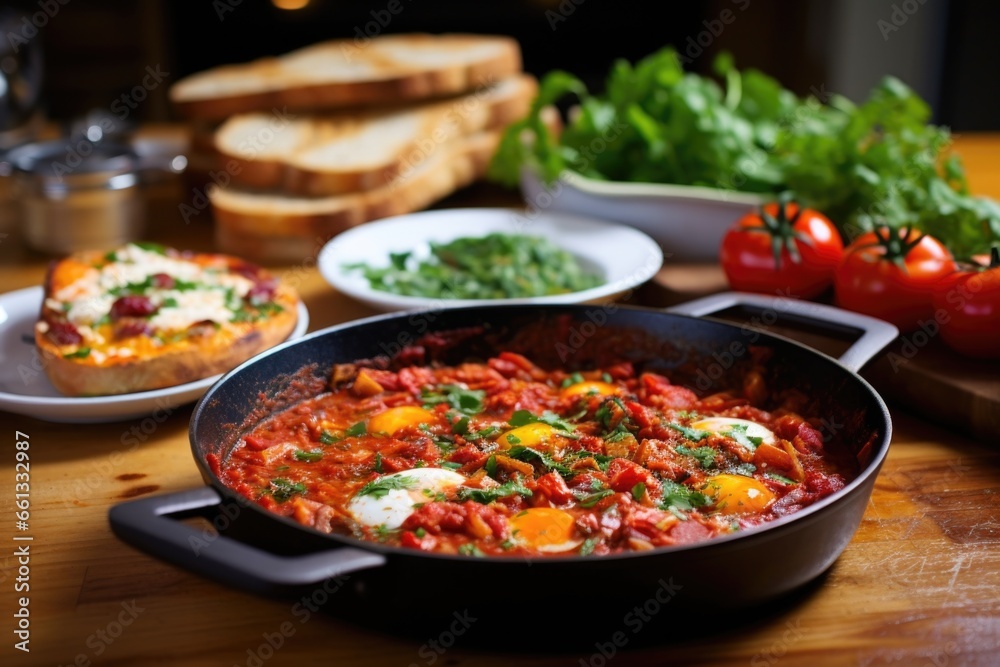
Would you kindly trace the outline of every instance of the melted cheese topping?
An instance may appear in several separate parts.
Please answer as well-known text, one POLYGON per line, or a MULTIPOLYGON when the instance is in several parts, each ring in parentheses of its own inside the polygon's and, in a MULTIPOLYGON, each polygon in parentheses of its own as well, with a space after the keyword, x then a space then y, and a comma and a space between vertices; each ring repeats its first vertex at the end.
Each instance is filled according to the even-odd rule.
POLYGON ((74 281, 60 289, 45 303, 50 309, 66 311, 67 320, 75 325, 87 341, 104 342, 88 327, 105 320, 119 296, 118 292, 130 285, 141 285, 157 274, 165 274, 177 281, 196 284, 195 288, 184 290, 150 287, 142 291, 159 307, 149 323, 158 330, 177 331, 206 320, 223 324, 231 321, 242 300, 253 286, 253 281, 230 272, 224 267, 218 268, 206 267, 194 262, 168 256, 130 244, 115 252, 116 260, 99 268, 88 268, 74 281))

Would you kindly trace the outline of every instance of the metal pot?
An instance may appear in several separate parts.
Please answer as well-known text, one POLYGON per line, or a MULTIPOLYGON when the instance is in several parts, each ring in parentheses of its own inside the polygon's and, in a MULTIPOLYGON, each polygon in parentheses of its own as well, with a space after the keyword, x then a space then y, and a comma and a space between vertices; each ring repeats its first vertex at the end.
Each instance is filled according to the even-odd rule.
POLYGON ((174 156, 140 156, 130 144, 113 142, 94 142, 84 138, 65 138, 49 141, 25 144, 8 152, 4 158, 5 169, 12 180, 14 199, 19 202, 22 229, 28 244, 39 251, 56 254, 65 254, 80 250, 112 247, 141 238, 145 231, 145 213, 141 187, 148 174, 166 171, 177 173, 185 165, 174 156))
POLYGON ((478 618, 512 619, 543 605, 572 620, 576 631, 613 609, 611 622, 634 602, 672 600, 671 619, 680 618, 699 608, 722 609, 759 605, 814 582, 844 550, 859 525, 890 443, 891 419, 882 398, 855 372, 898 334, 894 327, 875 319, 816 304, 731 293, 678 307, 672 312, 614 306, 498 306, 393 314, 330 328, 270 350, 230 372, 203 396, 189 424, 192 453, 208 487, 125 503, 111 508, 110 523, 117 536, 142 550, 223 583, 271 595, 308 595, 333 589, 340 611, 347 617, 407 631, 447 619, 449 613, 465 609, 478 618), (422 553, 319 532, 266 511, 221 484, 210 462, 223 459, 244 434, 279 410, 326 389, 332 364, 383 355, 428 331, 445 331, 475 326, 489 332, 448 353, 462 358, 479 357, 499 348, 528 352, 539 365, 571 367, 610 349, 665 372, 705 394, 739 383, 751 346, 772 348, 773 358, 767 383, 775 389, 794 387, 809 396, 809 413, 829 418, 829 438, 857 458, 859 474, 844 489, 796 513, 743 532, 690 545, 600 557, 474 558, 422 553), (732 306, 863 334, 838 361, 780 336, 699 317, 732 306), (225 533, 215 538, 175 519, 210 510, 225 533), (555 333, 568 321, 578 340, 561 340, 555 333), (524 340, 534 340, 534 348, 524 349, 524 340))

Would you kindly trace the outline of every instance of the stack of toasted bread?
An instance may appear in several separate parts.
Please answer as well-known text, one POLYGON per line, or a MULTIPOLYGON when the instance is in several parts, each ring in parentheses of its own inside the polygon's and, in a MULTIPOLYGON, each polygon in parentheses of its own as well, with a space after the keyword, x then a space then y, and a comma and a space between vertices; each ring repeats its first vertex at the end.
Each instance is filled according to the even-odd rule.
POLYGON ((362 44, 352 40, 326 42, 278 57, 209 70, 178 81, 169 93, 177 109, 194 123, 191 164, 213 171, 209 197, 220 250, 260 260, 295 261, 314 256, 324 242, 344 229, 374 219, 418 210, 483 176, 504 127, 525 115, 537 91, 537 81, 522 72, 520 47, 513 39, 495 36, 406 34, 374 38, 362 44))

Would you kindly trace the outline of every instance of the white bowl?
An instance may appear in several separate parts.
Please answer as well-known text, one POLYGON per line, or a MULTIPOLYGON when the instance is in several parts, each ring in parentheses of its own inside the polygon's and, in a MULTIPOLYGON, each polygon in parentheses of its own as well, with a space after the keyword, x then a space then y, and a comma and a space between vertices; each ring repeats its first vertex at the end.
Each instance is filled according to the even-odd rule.
POLYGON ((363 224, 340 234, 326 244, 318 255, 318 269, 329 284, 339 291, 378 310, 389 311, 468 306, 472 305, 537 303, 553 304, 606 302, 650 279, 661 268, 663 256, 657 244, 645 234, 626 226, 572 214, 553 212, 534 213, 504 208, 470 208, 433 210, 398 216, 363 224), (482 236, 494 232, 544 237, 577 257, 584 267, 601 275, 604 281, 597 287, 567 294, 513 299, 447 299, 404 296, 373 289, 360 270, 344 270, 344 264, 363 263, 379 267, 389 265, 389 253, 412 252, 417 260, 430 257, 429 242, 448 242, 458 238, 482 236))
POLYGON ((712 188, 663 184, 598 181, 567 170, 549 189, 531 169, 523 169, 520 188, 530 210, 585 214, 632 226, 646 233, 658 243, 668 259, 675 261, 716 261, 723 236, 728 228, 743 215, 764 202, 764 196, 712 188))

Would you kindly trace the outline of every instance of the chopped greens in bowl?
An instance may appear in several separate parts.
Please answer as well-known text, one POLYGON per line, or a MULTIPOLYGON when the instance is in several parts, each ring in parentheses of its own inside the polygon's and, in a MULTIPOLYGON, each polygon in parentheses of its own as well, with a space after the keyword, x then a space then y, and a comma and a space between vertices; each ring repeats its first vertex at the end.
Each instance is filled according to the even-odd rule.
POLYGON ((364 263, 346 264, 344 269, 361 271, 373 289, 401 295, 446 299, 479 299, 526 298, 570 293, 586 290, 602 284, 602 277, 584 268, 575 256, 543 237, 495 232, 479 237, 461 237, 445 243, 429 242, 430 258, 417 260, 412 252, 390 253, 388 265, 379 267, 364 263))
POLYGON ((490 167, 490 178, 514 186, 527 166, 550 184, 567 170, 600 181, 658 183, 696 186, 773 196, 788 190, 804 206, 825 212, 848 239, 881 224, 899 227, 909 224, 942 240, 959 259, 983 252, 1000 239, 1000 206, 994 200, 970 195, 960 158, 946 153, 950 141, 948 129, 929 124, 930 107, 900 80, 887 76, 860 105, 821 89, 802 99, 757 69, 737 70, 728 55, 719 56, 714 66, 720 80, 685 72, 676 51, 667 47, 633 64, 620 59, 612 66, 603 95, 590 94, 580 79, 559 70, 546 75, 528 117, 508 127, 490 167), (542 122, 542 110, 570 93, 579 97, 580 105, 557 137, 542 122))

